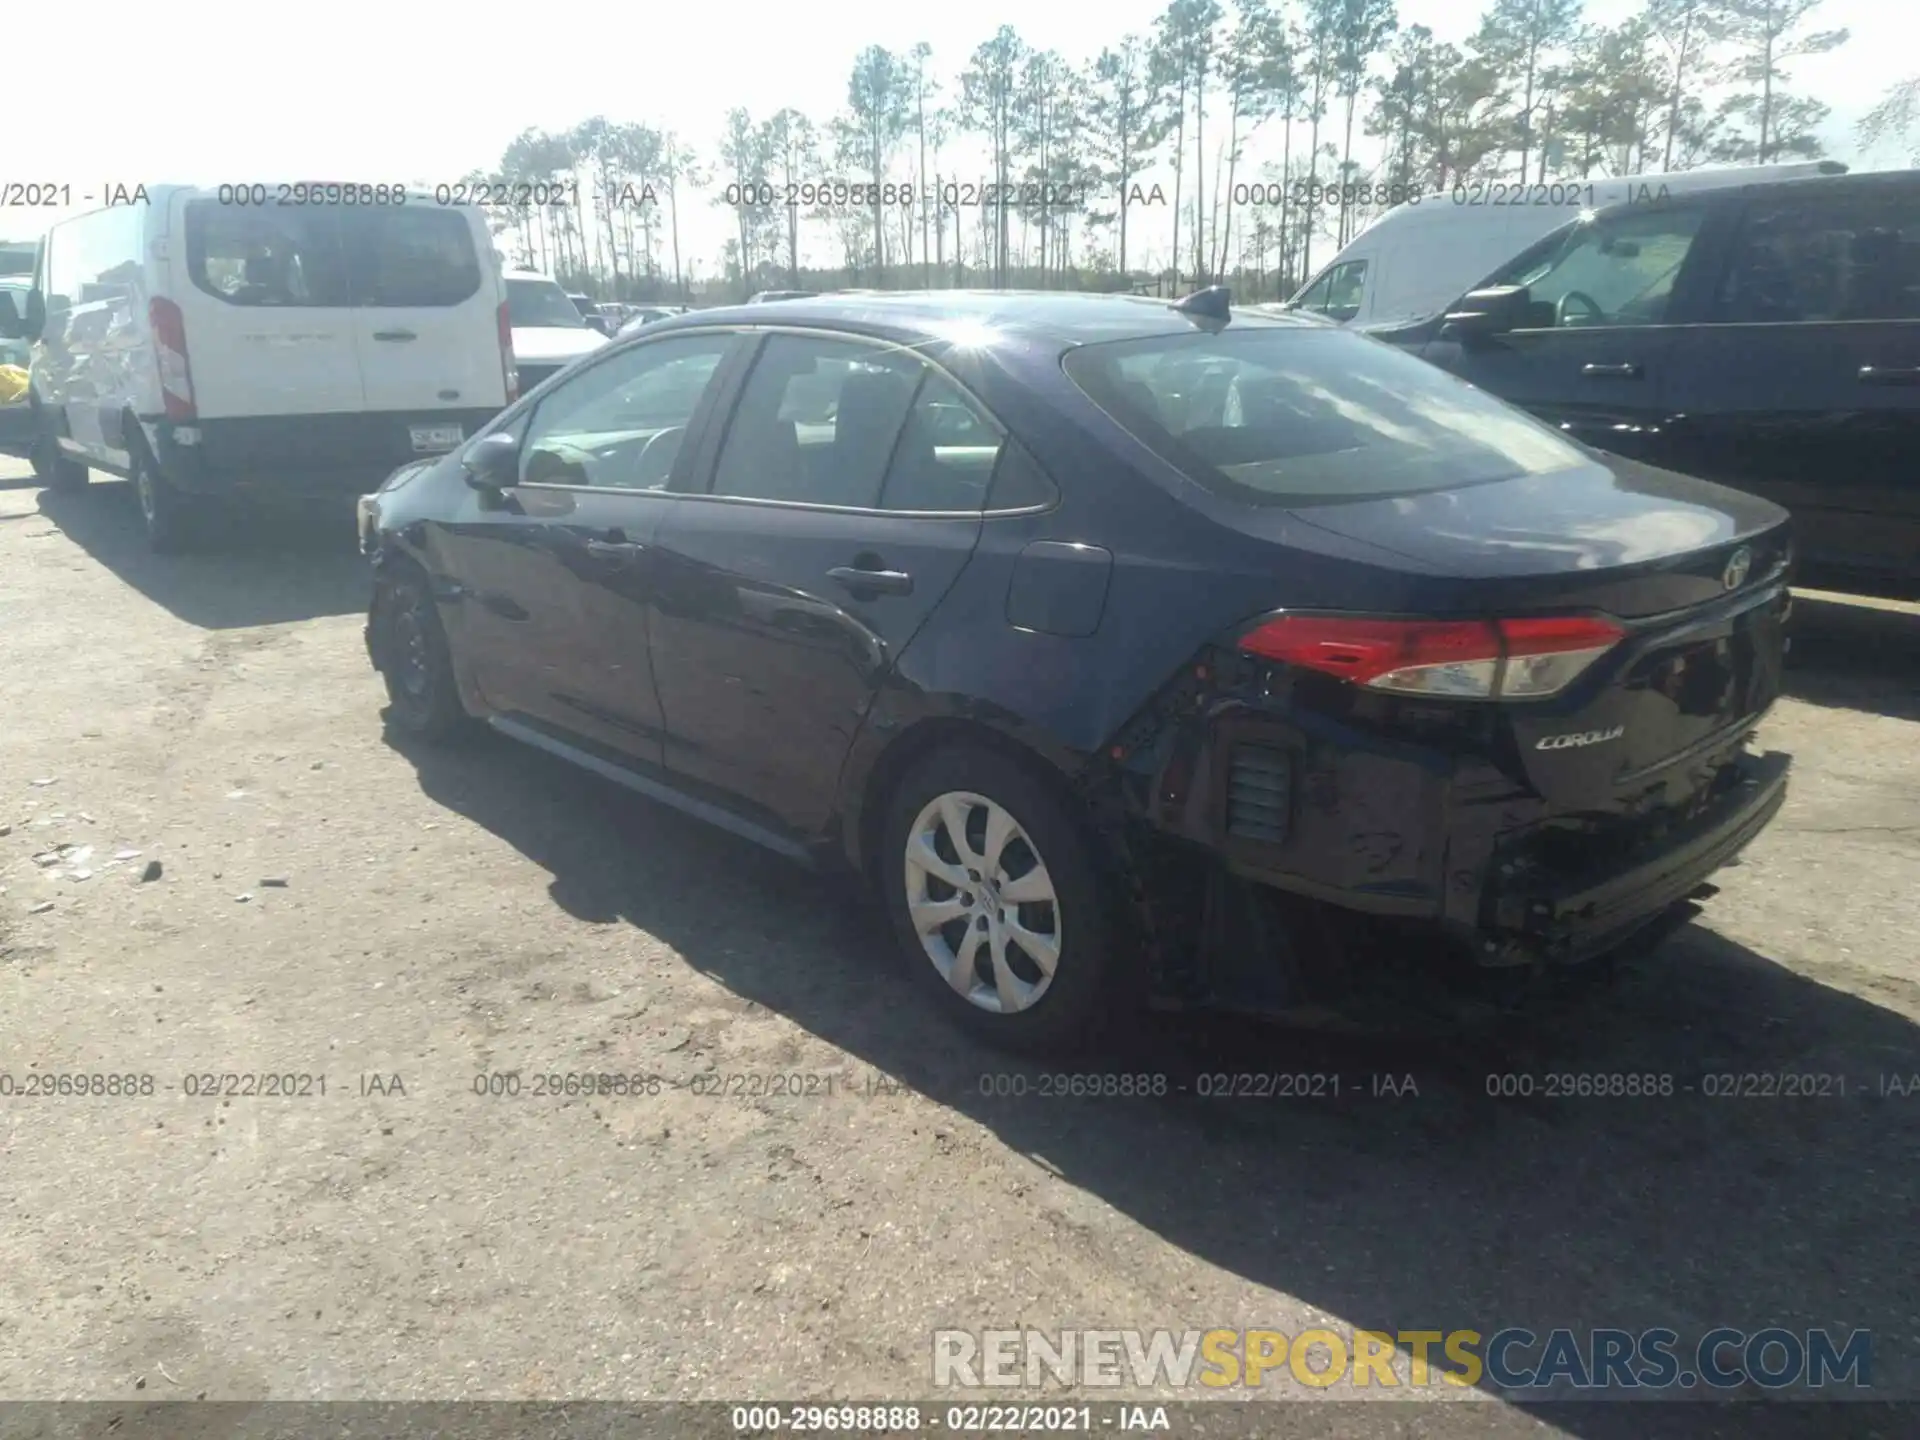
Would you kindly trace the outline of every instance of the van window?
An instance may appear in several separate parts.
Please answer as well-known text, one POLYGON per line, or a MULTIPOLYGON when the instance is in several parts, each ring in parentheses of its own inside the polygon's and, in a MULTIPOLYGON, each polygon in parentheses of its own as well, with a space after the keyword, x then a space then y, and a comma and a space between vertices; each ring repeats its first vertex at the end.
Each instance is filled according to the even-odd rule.
POLYGON ((1744 222, 1722 289, 1714 318, 1731 323, 1799 323, 1827 321, 1920 319, 1920 195, 1905 189, 1902 194, 1807 197, 1753 205, 1744 222))
POLYGON ((1663 323, 1674 284, 1705 216, 1701 207, 1643 209, 1575 224, 1528 251, 1488 281, 1487 285, 1521 285, 1528 288, 1530 314, 1525 328, 1650 325, 1663 323))
POLYGON ((1296 308, 1311 310, 1343 323, 1356 317, 1360 310, 1368 264, 1367 260, 1354 260, 1333 265, 1308 287, 1295 302, 1296 308))
POLYGON ((1546 425, 1409 353, 1350 331, 1318 326, 1275 325, 1247 330, 1085 345, 1069 353, 1063 363, 1069 377, 1143 444, 1201 486, 1242 503, 1295 505, 1408 494, 1580 468, 1589 463, 1582 452, 1546 425))
POLYGON ((310 207, 281 207, 263 210, 195 198, 186 205, 185 228, 190 280, 197 288, 229 304, 240 306, 346 307, 352 303, 338 210, 310 207))
POLYGON ((47 274, 43 282, 46 305, 50 318, 74 307, 106 301, 125 302, 137 292, 143 282, 143 205, 104 208, 56 226, 49 232, 47 274))
POLYGON ((483 275, 467 218, 457 210, 428 209, 416 206, 343 208, 339 213, 349 251, 354 260, 356 303, 373 307, 443 307, 457 305, 479 292, 483 275))

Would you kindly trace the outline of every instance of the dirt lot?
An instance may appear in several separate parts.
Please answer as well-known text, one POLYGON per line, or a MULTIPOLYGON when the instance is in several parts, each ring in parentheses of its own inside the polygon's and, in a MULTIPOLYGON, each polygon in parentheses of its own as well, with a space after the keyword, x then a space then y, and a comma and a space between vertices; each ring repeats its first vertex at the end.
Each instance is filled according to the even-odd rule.
POLYGON ((1214 1019, 1155 1022, 1121 1064, 1131 1071, 1335 1070, 1349 1078, 1339 1101, 1082 1100, 981 1095, 983 1074, 1033 1073, 958 1039, 890 967, 877 915, 784 863, 501 740, 449 755, 394 748, 360 641, 366 577, 344 534, 271 533, 248 553, 157 559, 141 550, 127 486, 55 497, 0 460, 0 1070, 152 1074, 153 1095, 0 1099, 0 1397, 45 1398, 895 1397, 931 1395, 930 1332, 939 1327, 1375 1326, 1871 1327, 1879 1390, 1920 1395, 1920 1100, 1859 1093, 1920 1071, 1920 608, 1802 599, 1792 685, 1765 738, 1798 756, 1793 798, 1696 927, 1498 1056, 1411 1043, 1336 1041, 1214 1019), (833 1096, 479 1097, 475 1077, 501 1071, 832 1077, 833 1096), (1670 1073, 1697 1090, 1665 1100, 1492 1100, 1486 1070, 1670 1073), (1706 1073, 1843 1074, 1849 1098, 1704 1099, 1706 1073), (183 1093, 202 1072, 325 1075, 325 1097, 207 1099, 183 1093), (1371 1072, 1413 1075, 1418 1095, 1353 1094, 1371 1072))

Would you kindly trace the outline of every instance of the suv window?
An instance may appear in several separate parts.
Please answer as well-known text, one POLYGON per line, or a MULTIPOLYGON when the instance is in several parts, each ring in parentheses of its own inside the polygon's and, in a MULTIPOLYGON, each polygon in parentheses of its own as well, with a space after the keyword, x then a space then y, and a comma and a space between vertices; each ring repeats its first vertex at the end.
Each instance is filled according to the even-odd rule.
POLYGON ((1828 321, 1920 319, 1920 194, 1905 186, 1901 193, 1809 196, 1772 202, 1755 201, 1747 212, 1721 289, 1715 319, 1735 323, 1799 323, 1828 321))
POLYGON ((1353 319, 1359 312, 1368 263, 1364 260, 1353 260, 1332 266, 1306 289, 1296 303, 1296 307, 1320 313, 1343 323, 1353 319))
POLYGON ((356 267, 354 290, 358 304, 375 307, 445 307, 459 304, 479 292, 483 277, 468 221, 458 211, 402 206, 344 209, 339 214, 356 267))
POLYGON ((197 198, 187 204, 185 226, 190 277, 197 288, 229 304, 241 306, 349 306, 352 302, 338 211, 323 208, 285 207, 261 210, 197 198))
MULTIPOLYGON (((926 366, 906 350, 822 338, 777 334, 768 338, 749 376, 719 456, 713 491, 726 496, 865 508, 878 505, 889 463, 913 405, 926 366)), ((902 495, 940 482, 904 479, 902 495)))
POLYGON ((1579 468, 1589 463, 1581 450, 1513 407, 1410 354, 1353 332, 1298 324, 1083 346, 1065 356, 1066 373, 1082 390, 1153 451, 1203 487, 1243 503, 1288 505, 1407 494, 1579 468))
POLYGON ((521 483, 588 486, 624 489, 661 489, 668 483, 688 425, 733 339, 727 335, 674 336, 613 355, 561 383, 537 405, 522 448, 521 483))
POLYGON ((1530 312, 1525 328, 1648 325, 1663 323, 1674 284, 1705 216, 1703 209, 1658 207, 1624 213, 1574 225, 1532 249, 1486 283, 1527 286, 1530 312))

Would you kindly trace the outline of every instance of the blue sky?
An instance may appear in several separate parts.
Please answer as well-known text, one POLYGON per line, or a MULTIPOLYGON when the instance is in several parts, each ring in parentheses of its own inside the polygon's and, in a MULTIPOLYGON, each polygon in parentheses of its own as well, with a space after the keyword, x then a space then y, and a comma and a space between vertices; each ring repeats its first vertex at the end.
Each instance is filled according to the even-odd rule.
MULTIPOLYGON (((9 20, 9 123, 0 180, 69 182, 77 193, 108 183, 320 177, 440 182, 493 162, 509 139, 526 126, 562 128, 595 111, 676 130, 711 155, 730 105, 744 105, 758 118, 789 104, 820 120, 842 107, 851 59, 868 42, 903 50, 927 40, 942 75, 955 75, 975 46, 1006 22, 1031 43, 1082 59, 1131 30, 1146 30, 1165 0, 1019 6, 991 0, 951 6, 903 5, 896 0, 817 0, 810 6, 749 0, 714 5, 478 8, 339 0, 300 16, 227 0, 199 0, 170 13, 119 7, 30 6, 9 20), (136 45, 105 40, 137 34, 136 45)), ((1894 81, 1920 71, 1920 3, 1898 0, 1827 0, 1813 21, 1818 28, 1850 27, 1854 39, 1835 53, 1797 62, 1793 88, 1830 103, 1829 153, 1856 165, 1905 163, 1903 154, 1861 155, 1851 126, 1894 81)), ((1444 40, 1463 40, 1483 7, 1457 0, 1402 0, 1401 23, 1425 23, 1444 40)), ((700 201, 683 214, 683 244, 710 274, 730 225, 726 211, 700 201)), ((54 215, 0 208, 0 238, 38 234, 54 215)), ((1608 23, 1638 8, 1627 0, 1592 0, 1587 17, 1608 23)))

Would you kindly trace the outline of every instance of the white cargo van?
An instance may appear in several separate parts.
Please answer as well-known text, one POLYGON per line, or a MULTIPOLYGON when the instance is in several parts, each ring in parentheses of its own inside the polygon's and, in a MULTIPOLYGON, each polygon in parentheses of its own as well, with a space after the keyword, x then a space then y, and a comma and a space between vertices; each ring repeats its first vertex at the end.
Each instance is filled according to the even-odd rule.
POLYGON ((1840 162, 1820 161, 1764 166, 1718 167, 1683 172, 1533 185, 1516 182, 1475 182, 1428 194, 1388 210, 1352 240, 1287 302, 1289 308, 1310 310, 1359 327, 1409 324, 1437 314, 1506 262, 1580 213, 1642 198, 1649 201, 1708 189, 1847 171, 1840 162))
POLYGON ((0 329, 30 340, 35 469, 50 486, 82 487, 91 467, 134 479, 149 540, 162 550, 182 540, 205 505, 265 499, 357 495, 407 459, 452 449, 514 397, 517 386, 501 270, 480 213, 385 186, 253 185, 144 187, 145 197, 56 223, 41 248, 24 316, 0 300, 0 329), (336 200, 337 188, 363 204, 336 200))

